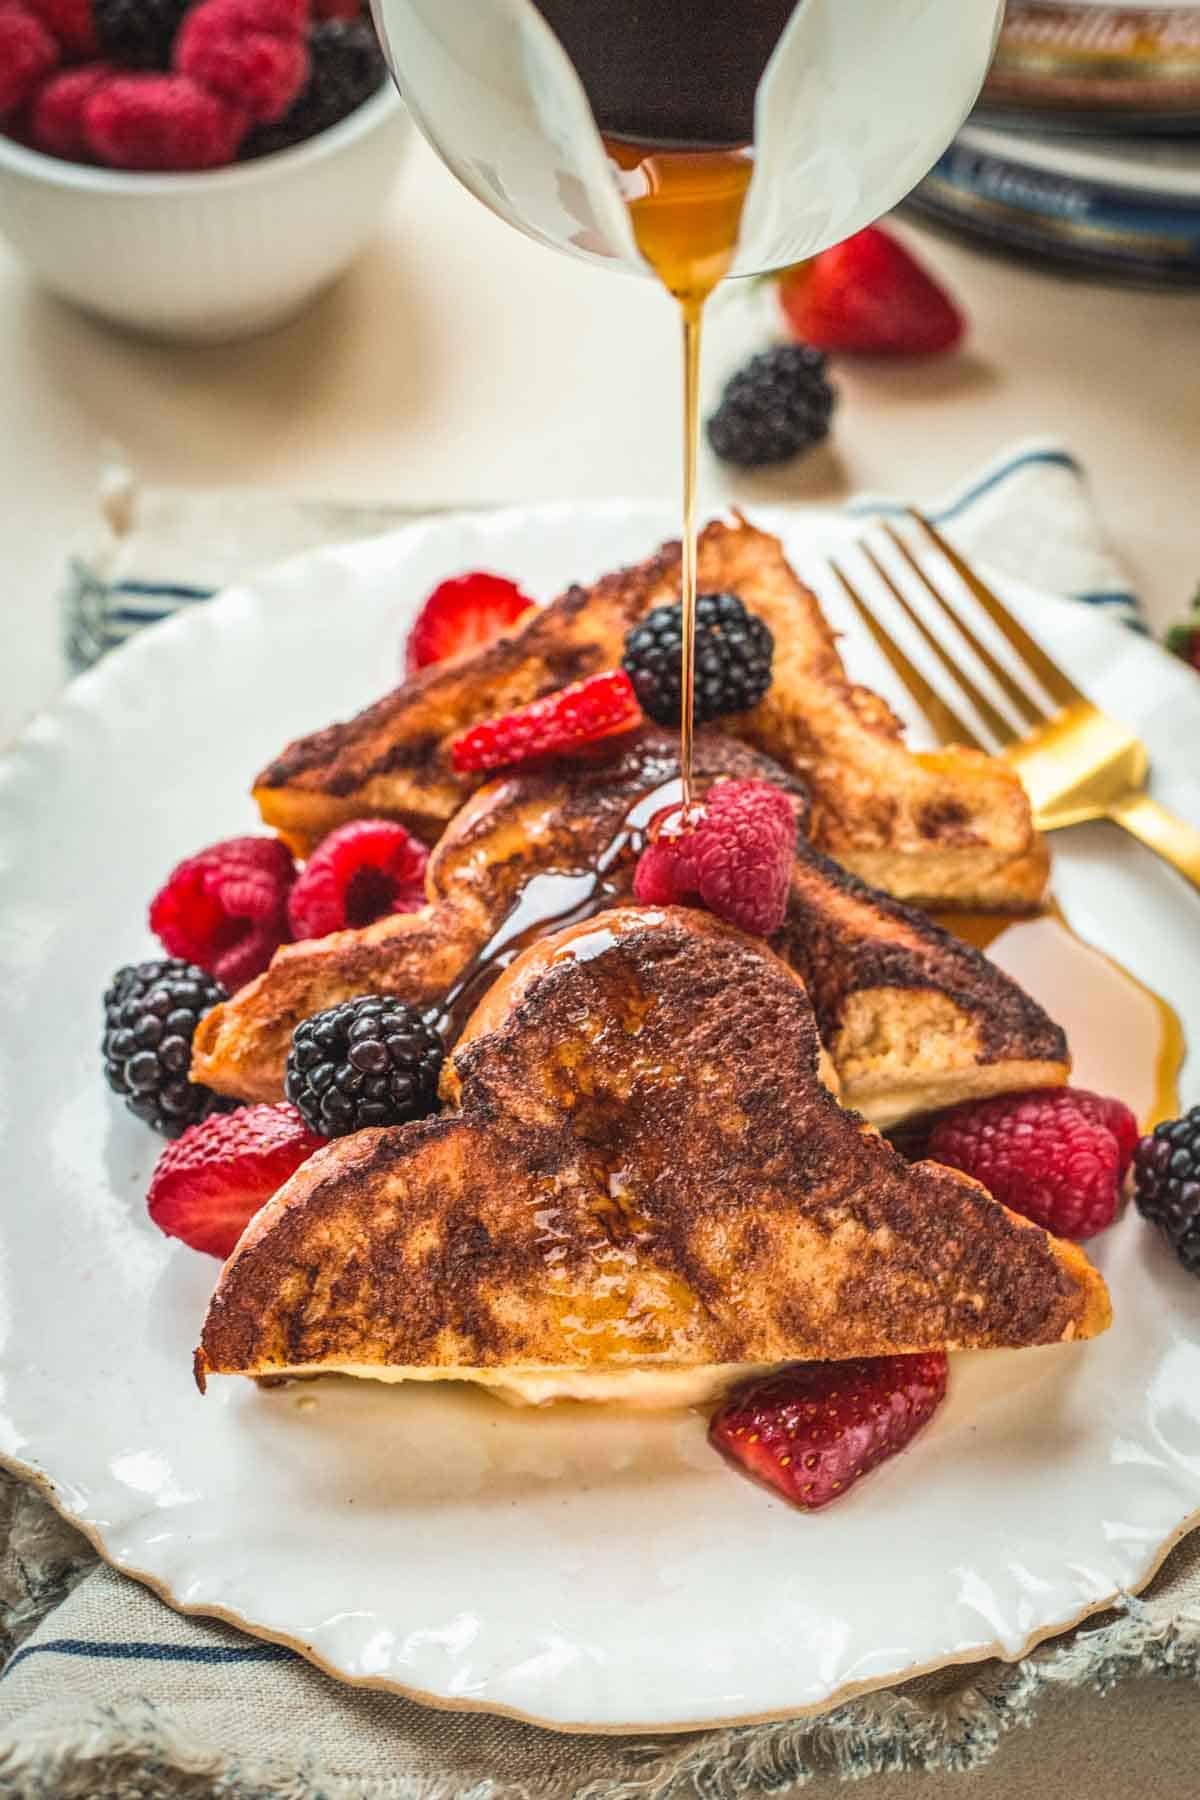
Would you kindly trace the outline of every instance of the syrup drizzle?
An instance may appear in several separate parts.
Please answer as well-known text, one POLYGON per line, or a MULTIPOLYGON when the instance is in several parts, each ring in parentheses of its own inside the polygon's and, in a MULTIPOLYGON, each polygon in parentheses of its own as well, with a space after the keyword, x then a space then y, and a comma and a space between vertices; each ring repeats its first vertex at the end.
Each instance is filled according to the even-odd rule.
POLYGON ((708 298, 732 265, 753 164, 748 146, 729 150, 660 149, 607 138, 606 147, 617 168, 636 243, 643 257, 679 305, 682 328, 683 364, 683 518, 681 567, 682 611, 681 749, 682 801, 685 815, 693 800, 692 762, 697 574, 696 498, 699 427, 699 381, 703 313, 708 298))
POLYGON ((441 1002, 424 1015, 441 1036, 448 1050, 457 1042, 475 1008, 491 986, 523 950, 555 931, 586 921, 627 895, 627 886, 614 877, 620 863, 636 860, 645 844, 647 827, 659 812, 680 804, 684 790, 681 778, 674 777, 646 791, 628 809, 612 838, 589 867, 535 872, 523 883, 494 933, 466 965, 441 1002))

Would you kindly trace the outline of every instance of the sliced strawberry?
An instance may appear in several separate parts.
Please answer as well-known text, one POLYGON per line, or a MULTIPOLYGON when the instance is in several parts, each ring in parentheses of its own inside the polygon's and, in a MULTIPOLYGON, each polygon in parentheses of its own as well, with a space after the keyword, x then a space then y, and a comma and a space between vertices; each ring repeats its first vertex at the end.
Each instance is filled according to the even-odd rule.
POLYGON ((898 240, 878 226, 866 228, 839 245, 783 273, 778 284, 779 301, 792 336, 821 351, 890 355, 929 354, 948 350, 959 343, 965 328, 964 317, 956 304, 898 240))
POLYGON ((151 1219, 166 1235, 178 1238, 194 1249, 223 1258, 229 1256, 250 1219, 315 1151, 329 1140, 310 1132, 292 1104, 248 1106, 227 1114, 213 1116, 193 1126, 167 1146, 158 1160, 146 1199, 151 1219))
POLYGON ((425 902, 424 875, 428 857, 427 848, 399 824, 384 820, 365 819, 351 822, 328 835, 315 851, 288 896, 288 916, 292 934, 297 939, 319 938, 344 929, 359 929, 390 913, 418 910, 425 902))
POLYGON ((460 772, 481 772, 521 763, 548 754, 569 752, 613 734, 626 731, 640 724, 643 716, 629 677, 622 668, 588 677, 513 712, 472 726, 451 742, 453 766, 460 772))
POLYGON ((842 1496, 864 1474, 905 1447, 929 1419, 946 1394, 947 1358, 943 1351, 826 1363, 798 1363, 735 1389, 711 1419, 709 1441, 728 1458, 803 1510, 814 1511, 842 1496))
POLYGON ((456 655, 483 647, 522 618, 536 604, 511 580, 488 572, 472 572, 440 583, 427 598, 410 632, 406 644, 405 673, 409 677, 422 668, 456 655))

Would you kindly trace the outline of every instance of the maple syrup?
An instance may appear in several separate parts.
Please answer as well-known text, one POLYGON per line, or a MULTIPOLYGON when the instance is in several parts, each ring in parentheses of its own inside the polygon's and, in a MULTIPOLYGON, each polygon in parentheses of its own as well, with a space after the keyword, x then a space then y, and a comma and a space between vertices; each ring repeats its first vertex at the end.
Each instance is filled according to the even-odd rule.
POLYGON ((684 815, 692 801, 692 762, 696 572, 696 484, 699 429, 699 380, 703 313, 707 299, 732 266, 753 163, 749 145, 723 149, 682 149, 633 144, 608 136, 605 145, 616 168, 638 249, 680 308, 683 351, 683 495, 681 586, 683 626, 681 700, 681 761, 684 815))
POLYGON ((449 1048, 460 1040, 469 1018, 492 985, 522 951, 553 932, 584 922, 628 895, 628 884, 615 876, 620 865, 635 862, 646 842, 647 827, 658 813, 679 805, 684 790, 678 776, 651 787, 630 806, 610 841, 588 867, 532 873, 520 887, 497 929, 461 972, 440 1004, 425 1016, 449 1048))
POLYGON ((1186 1053, 1182 1021, 1166 1000, 1143 984, 1117 960, 1092 946, 1074 932, 1052 899, 1039 914, 1025 918, 979 913, 938 915, 937 923, 983 952, 1030 993, 1064 1026, 1074 1057, 1073 1084, 1122 1097, 1136 1113, 1143 1130, 1180 1112, 1179 1078, 1186 1053))

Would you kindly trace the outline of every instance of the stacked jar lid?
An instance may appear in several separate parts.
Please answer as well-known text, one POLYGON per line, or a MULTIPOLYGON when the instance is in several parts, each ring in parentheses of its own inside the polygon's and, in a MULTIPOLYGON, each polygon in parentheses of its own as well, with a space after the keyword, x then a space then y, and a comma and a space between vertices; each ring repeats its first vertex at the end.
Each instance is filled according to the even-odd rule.
POLYGON ((976 113, 910 201, 913 209, 1000 248, 1104 275, 1163 284, 1200 283, 1200 5, 1177 0, 1010 0, 995 59, 976 113))

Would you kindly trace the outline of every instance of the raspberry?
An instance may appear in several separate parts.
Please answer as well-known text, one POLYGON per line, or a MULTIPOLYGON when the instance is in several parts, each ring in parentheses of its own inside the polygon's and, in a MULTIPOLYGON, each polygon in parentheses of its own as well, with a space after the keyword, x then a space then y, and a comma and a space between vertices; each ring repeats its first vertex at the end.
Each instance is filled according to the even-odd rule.
POLYGON ((136 73, 118 75, 96 89, 83 108, 85 142, 96 157, 114 167, 147 171, 184 171, 217 167, 231 162, 247 127, 246 115, 185 76, 136 73))
POLYGON ((784 462, 821 441, 828 435, 836 396, 825 375, 825 355, 805 345, 788 343, 757 354, 727 382, 720 404, 706 426, 713 452, 723 460, 746 468, 784 462))
POLYGON ((424 878, 428 849, 397 823, 370 819, 350 822, 326 837, 308 862, 288 897, 288 917, 294 939, 316 939, 340 930, 361 928, 387 914, 418 910, 425 902, 424 878))
POLYGON ((1062 1237, 1088 1238, 1112 1223, 1119 1207, 1125 1136, 1123 1120, 1119 1137, 1108 1122, 1114 1103, 1093 1094, 1060 1088, 997 1096, 951 1109, 935 1122, 928 1141, 928 1157, 977 1178, 1003 1204, 1062 1237))
POLYGON ((59 47, 43 22, 19 0, 0 0, 0 116, 16 110, 30 98, 37 87, 56 66, 59 60, 59 47))
POLYGON ((118 969, 104 998, 105 1027, 102 1045, 106 1080, 133 1113, 167 1137, 175 1137, 189 1125, 233 1104, 188 1078, 194 1032, 205 1014, 228 997, 225 990, 200 968, 179 960, 157 960, 118 969))
POLYGON ((306 1019, 295 1029, 286 1067, 285 1092, 312 1130, 338 1137, 365 1128, 404 1123, 427 1116, 436 1109, 439 1077, 445 1053, 441 1039, 420 1013, 403 1001, 390 997, 369 996, 344 1002, 306 1019))
POLYGON ((30 115, 31 138, 40 150, 70 160, 82 160, 88 155, 83 126, 83 110, 90 97, 112 74, 111 66, 101 63, 91 63, 61 71, 53 76, 37 93, 30 115))
POLYGON ((1119 1155, 1119 1178, 1123 1181, 1131 1165, 1141 1137, 1137 1119, 1131 1109, 1118 1099, 1099 1095, 1083 1089, 1069 1089, 1075 1101, 1086 1113, 1111 1130, 1117 1142, 1119 1155))
POLYGON ((486 572, 472 572, 440 583, 428 596, 409 634, 405 654, 405 672, 407 676, 454 655, 481 648, 522 618, 535 604, 512 580, 486 572))
POLYGON ((638 860, 633 889, 639 902, 657 905, 698 900, 712 912, 752 934, 768 937, 784 923, 798 825, 792 800, 768 782, 747 780, 716 782, 703 802, 688 809, 669 808, 650 824, 648 845, 638 860))
POLYGON ((946 1392, 948 1369, 945 1352, 934 1352, 827 1363, 796 1364, 735 1389, 711 1419, 708 1439, 723 1455, 806 1511, 815 1511, 845 1494, 860 1477, 905 1447, 936 1411, 946 1392))
POLYGON ((451 742, 452 765, 460 772, 480 772, 504 767, 556 752, 568 752, 615 733, 628 731, 642 722, 642 714, 628 676, 622 669, 588 677, 514 712, 473 725, 451 742))
POLYGON ((1150 1223, 1159 1227, 1184 1268, 1194 1274, 1200 1274, 1200 1104, 1179 1119, 1161 1122, 1137 1147, 1134 1162, 1134 1194, 1137 1208, 1150 1223))
POLYGON ((277 838, 246 836, 220 842, 179 863, 151 904, 149 917, 151 928, 171 954, 186 957, 216 977, 232 992, 265 969, 278 946, 288 938, 287 900, 296 872, 290 855, 277 838))
POLYGON ((378 40, 369 19, 346 21, 336 17, 316 24, 309 38, 311 73, 309 82, 287 114, 277 124, 256 129, 244 148, 247 156, 269 155, 312 137, 338 123, 376 92, 385 79, 386 71, 378 40))
MULTIPOLYGON (((702 723, 755 706, 771 683, 774 642, 769 627, 730 592, 698 595, 696 609, 694 723, 702 723)), ((654 608, 626 635, 622 665, 630 676, 642 707, 657 723, 678 727, 681 713, 683 620, 681 602, 654 608)))
POLYGON ((241 109, 257 122, 273 123, 283 118, 309 79, 309 53, 303 36, 258 24, 258 8, 242 0, 203 0, 187 14, 174 46, 173 61, 177 70, 241 109))
POLYGON ((291 1104, 251 1105, 227 1116, 214 1116, 189 1128, 160 1154, 146 1198, 150 1217, 166 1235, 180 1239, 195 1250, 227 1258, 251 1218, 327 1139, 310 1131, 291 1104))
POLYGON ((38 16, 68 56, 75 58, 94 57, 98 49, 95 15, 92 0, 25 0, 29 10, 38 16))

